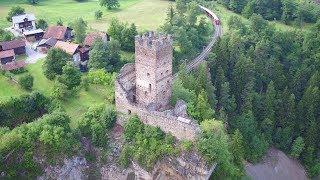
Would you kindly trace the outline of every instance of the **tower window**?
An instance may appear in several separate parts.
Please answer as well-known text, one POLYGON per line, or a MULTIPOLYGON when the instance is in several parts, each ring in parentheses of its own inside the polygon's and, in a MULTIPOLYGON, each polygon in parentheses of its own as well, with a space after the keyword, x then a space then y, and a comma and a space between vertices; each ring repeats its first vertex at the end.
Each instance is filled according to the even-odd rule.
POLYGON ((151 92, 152 88, 151 84, 149 84, 149 92, 151 92))

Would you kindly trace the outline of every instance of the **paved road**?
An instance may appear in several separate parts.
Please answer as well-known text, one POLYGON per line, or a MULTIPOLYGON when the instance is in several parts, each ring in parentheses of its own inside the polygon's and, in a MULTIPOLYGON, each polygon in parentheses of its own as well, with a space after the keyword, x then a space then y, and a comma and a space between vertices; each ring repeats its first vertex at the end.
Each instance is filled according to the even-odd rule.
MULTIPOLYGON (((220 21, 216 14, 215 14, 210 10, 202 6, 199 6, 202 11, 205 12, 209 19, 211 19, 212 24, 214 27, 214 32, 209 43, 206 47, 198 56, 188 63, 187 64, 186 68, 187 72, 189 72, 200 65, 201 63, 205 61, 211 51, 213 46, 222 35, 222 28, 221 23, 216 23, 216 21, 220 21)), ((176 73, 174 76, 174 78, 176 78, 178 74, 176 73)))

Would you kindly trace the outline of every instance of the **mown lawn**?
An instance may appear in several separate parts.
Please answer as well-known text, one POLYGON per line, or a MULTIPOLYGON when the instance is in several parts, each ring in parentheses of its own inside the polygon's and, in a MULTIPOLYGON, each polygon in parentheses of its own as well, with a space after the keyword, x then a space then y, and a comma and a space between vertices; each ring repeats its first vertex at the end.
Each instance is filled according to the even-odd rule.
POLYGON ((83 2, 78 2, 74 0, 40 0, 38 5, 33 6, 26 3, 28 0, 0 0, 0 28, 10 27, 10 23, 5 20, 8 12, 13 5, 19 5, 26 9, 26 12, 34 13, 38 19, 43 18, 50 24, 55 24, 60 18, 67 25, 75 19, 81 17, 88 21, 89 27, 93 29, 104 30, 105 32, 112 17, 118 17, 123 21, 134 22, 140 30, 151 29, 156 29, 164 22, 166 14, 166 9, 170 6, 170 1, 160 0, 120 0, 120 8, 116 10, 109 10, 106 8, 100 6, 97 0, 87 0, 83 2), (103 18, 100 20, 94 20, 94 12, 100 9, 103 13, 103 18))
POLYGON ((10 99, 11 97, 18 96, 24 93, 27 93, 22 89, 18 86, 18 85, 11 81, 7 79, 4 75, 0 75, 0 101, 2 101, 10 99))

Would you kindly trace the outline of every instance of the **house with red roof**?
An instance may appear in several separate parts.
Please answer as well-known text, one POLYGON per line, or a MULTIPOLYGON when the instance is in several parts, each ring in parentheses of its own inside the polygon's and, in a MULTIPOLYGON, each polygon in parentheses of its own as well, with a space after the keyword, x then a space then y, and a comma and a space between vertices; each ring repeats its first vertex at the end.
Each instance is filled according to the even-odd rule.
POLYGON ((99 38, 101 38, 103 42, 108 43, 106 42, 110 41, 110 38, 108 34, 103 32, 92 32, 88 34, 85 39, 83 45, 87 47, 91 47, 96 39, 99 38))
POLYGON ((53 38, 59 41, 66 41, 71 40, 72 36, 72 29, 68 27, 62 26, 49 26, 43 37, 43 39, 46 39, 53 38))

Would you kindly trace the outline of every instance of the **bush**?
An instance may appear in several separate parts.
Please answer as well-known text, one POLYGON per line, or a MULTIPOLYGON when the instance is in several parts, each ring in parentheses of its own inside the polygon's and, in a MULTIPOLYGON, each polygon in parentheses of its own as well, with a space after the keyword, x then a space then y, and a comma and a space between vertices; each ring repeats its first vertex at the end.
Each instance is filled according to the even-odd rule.
POLYGON ((95 12, 95 19, 97 19, 97 20, 102 18, 103 12, 100 10, 99 10, 95 12))
POLYGON ((25 13, 25 9, 19 6, 15 6, 11 8, 6 18, 7 20, 7 21, 11 22, 12 21, 12 17, 18 15, 23 14, 25 13))
POLYGON ((59 100, 62 100, 69 96, 71 93, 72 95, 71 91, 68 90, 67 86, 57 81, 54 84, 51 94, 52 97, 59 100))
POLYGON ((116 121, 116 114, 114 109, 110 107, 104 106, 93 106, 95 107, 90 107, 88 111, 85 113, 83 117, 76 122, 76 131, 79 136, 84 136, 88 137, 93 141, 94 145, 101 147, 105 146, 107 143, 107 135, 108 131, 112 129, 116 121))
POLYGON ((39 19, 36 23, 36 27, 41 29, 46 30, 48 27, 48 23, 43 19, 39 19))
POLYGON ((18 68, 20 69, 11 70, 10 72, 14 74, 21 74, 29 71, 25 68, 18 68))
POLYGON ((23 76, 19 77, 18 82, 21 87, 26 90, 32 90, 33 84, 34 79, 33 76, 28 73, 29 74, 21 75, 23 76))
POLYGON ((8 31, 1 29, 0 30, 0 41, 9 41, 13 39, 14 37, 12 33, 8 31))

